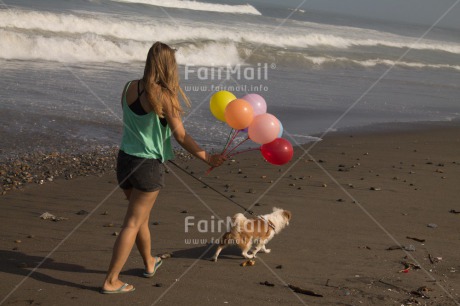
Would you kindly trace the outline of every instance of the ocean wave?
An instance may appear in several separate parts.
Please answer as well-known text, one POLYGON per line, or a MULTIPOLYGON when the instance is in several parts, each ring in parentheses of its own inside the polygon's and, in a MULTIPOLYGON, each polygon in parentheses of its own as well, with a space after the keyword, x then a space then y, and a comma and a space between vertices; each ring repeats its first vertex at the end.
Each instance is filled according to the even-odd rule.
MULTIPOLYGON (((144 60, 146 51, 151 47, 151 42, 132 40, 121 40, 91 33, 86 33, 79 35, 59 35, 55 33, 45 32, 36 33, 32 35, 28 32, 0 29, 0 58, 5 59, 34 60, 42 60, 73 63, 78 62, 113 62, 124 63, 144 60)), ((360 67, 391 66, 425 69, 449 69, 460 70, 460 65, 434 64, 376 58, 359 60, 345 57, 321 56, 314 56, 296 53, 290 53, 262 50, 257 57, 258 62, 273 61, 293 66, 343 67, 362 66, 360 67)), ((209 66, 232 66, 244 63, 245 54, 252 51, 231 42, 202 41, 190 43, 181 43, 174 45, 178 48, 177 57, 178 63, 184 65, 209 66)))
MULTIPOLYGON (((220 66, 242 64, 246 62, 267 62, 296 63, 322 66, 333 65, 356 65, 370 67, 381 65, 396 65, 414 68, 453 69, 460 70, 458 65, 438 61, 443 58, 442 52, 450 52, 450 57, 460 55, 460 45, 452 43, 426 40, 413 44, 402 36, 357 28, 355 33, 349 29, 342 33, 339 27, 320 25, 313 31, 296 27, 283 29, 284 33, 274 33, 270 29, 251 24, 220 25, 177 20, 177 24, 154 20, 130 20, 107 14, 83 13, 60 13, 18 10, 0 10, 0 29, 2 36, 0 43, 0 58, 28 60, 39 59, 63 62, 112 62, 144 61, 145 53, 153 42, 157 40, 171 44, 179 48, 177 55, 179 64, 214 66, 220 66), (424 57, 437 59, 423 62, 400 61, 393 60, 408 48, 422 50, 424 57), (311 56, 312 52, 321 56, 311 56), (339 52, 347 54, 341 57, 339 52)), ((308 23, 310 28, 316 26, 308 23)))
MULTIPOLYGON (((34 60, 41 60, 71 63, 78 62, 112 62, 125 63, 135 61, 141 61, 145 60, 146 52, 151 47, 151 42, 142 42, 130 40, 110 40, 109 38, 89 33, 73 37, 52 35, 38 34, 32 36, 26 33, 22 33, 15 31, 0 29, 0 58, 5 59, 34 60)), ((192 44, 181 47, 177 54, 177 59, 179 64, 184 64, 202 66, 217 65, 215 66, 235 65, 241 63, 236 47, 231 43, 216 43, 210 42, 196 45, 192 44)))
POLYGON ((175 8, 203 11, 208 11, 226 13, 245 14, 258 15, 262 14, 255 8, 249 4, 241 5, 216 4, 212 3, 207 3, 195 1, 177 0, 171 0, 167 1, 161 0, 113 0, 111 1, 130 3, 136 3, 162 7, 175 8))
POLYGON ((74 37, 52 35, 31 35, 14 31, 0 29, 0 58, 7 59, 34 60, 45 60, 63 62, 103 62, 107 61, 124 62, 139 60, 150 46, 146 43, 132 41, 123 43, 115 42, 94 34, 87 34, 74 37), (140 49, 144 52, 139 53, 140 49))
POLYGON ((342 57, 331 57, 309 56, 302 57, 308 62, 314 65, 320 66, 324 65, 345 66, 353 66, 353 65, 365 67, 373 67, 381 65, 386 66, 397 66, 411 68, 418 68, 423 69, 427 68, 434 69, 447 69, 460 70, 460 65, 436 64, 432 64, 416 62, 401 61, 377 58, 377 59, 358 60, 342 57))
POLYGON ((190 42, 203 40, 230 41, 237 43, 260 46, 271 46, 277 48, 284 48, 305 49, 318 47, 323 48, 346 49, 353 47, 387 47, 401 49, 411 48, 417 50, 440 51, 456 54, 460 54, 460 45, 455 43, 426 40, 415 42, 415 38, 406 37, 364 29, 356 29, 356 34, 348 28, 345 32, 339 27, 332 26, 317 28, 313 32, 307 27, 303 29, 286 27, 282 33, 275 32, 270 28, 261 27, 256 24, 244 24, 226 25, 198 23, 191 24, 186 21, 177 20, 175 24, 162 21, 139 21, 125 20, 108 15, 59 14, 47 12, 41 12, 14 10, 10 11, 0 10, 0 28, 12 28, 28 30, 40 30, 61 33, 61 32, 75 34, 92 33, 116 38, 145 41, 158 40, 171 43, 180 42, 190 42))

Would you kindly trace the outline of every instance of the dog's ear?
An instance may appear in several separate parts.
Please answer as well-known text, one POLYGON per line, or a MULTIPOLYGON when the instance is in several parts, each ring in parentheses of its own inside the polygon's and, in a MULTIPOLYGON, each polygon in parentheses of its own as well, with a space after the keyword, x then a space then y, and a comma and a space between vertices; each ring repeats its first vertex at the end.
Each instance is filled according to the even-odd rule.
POLYGON ((282 214, 283 214, 283 218, 284 216, 289 222, 290 220, 292 215, 290 211, 286 210, 284 210, 282 214))

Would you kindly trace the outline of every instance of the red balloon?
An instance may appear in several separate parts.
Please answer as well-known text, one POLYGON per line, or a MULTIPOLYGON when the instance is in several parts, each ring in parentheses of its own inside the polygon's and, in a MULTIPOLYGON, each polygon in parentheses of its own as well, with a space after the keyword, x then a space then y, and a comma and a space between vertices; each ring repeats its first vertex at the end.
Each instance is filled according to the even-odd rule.
POLYGON ((290 142, 283 138, 276 138, 275 140, 269 143, 261 145, 261 152, 264 158, 270 163, 276 165, 282 165, 288 163, 292 159, 293 155, 293 148, 290 142))

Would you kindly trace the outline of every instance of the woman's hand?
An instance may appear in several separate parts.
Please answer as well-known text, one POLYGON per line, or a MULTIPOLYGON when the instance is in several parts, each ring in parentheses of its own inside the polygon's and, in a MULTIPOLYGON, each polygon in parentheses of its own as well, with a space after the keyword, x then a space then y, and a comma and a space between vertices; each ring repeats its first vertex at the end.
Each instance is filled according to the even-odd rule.
POLYGON ((207 161, 209 165, 213 167, 213 168, 218 167, 224 162, 227 160, 227 157, 223 155, 219 154, 212 154, 214 155, 210 155, 207 161))

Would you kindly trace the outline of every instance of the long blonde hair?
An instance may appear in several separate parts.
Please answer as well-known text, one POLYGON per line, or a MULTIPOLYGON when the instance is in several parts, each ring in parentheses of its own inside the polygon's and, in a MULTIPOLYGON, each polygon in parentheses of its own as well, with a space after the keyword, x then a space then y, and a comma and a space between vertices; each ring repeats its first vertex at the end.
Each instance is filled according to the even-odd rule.
POLYGON ((179 85, 179 77, 177 65, 175 57, 175 50, 170 47, 166 44, 159 42, 155 42, 148 52, 144 71, 143 80, 148 101, 156 114, 161 117, 164 117, 166 111, 175 116, 180 116, 183 112, 182 107, 178 98, 179 93, 187 106, 191 106, 189 100, 179 85))

